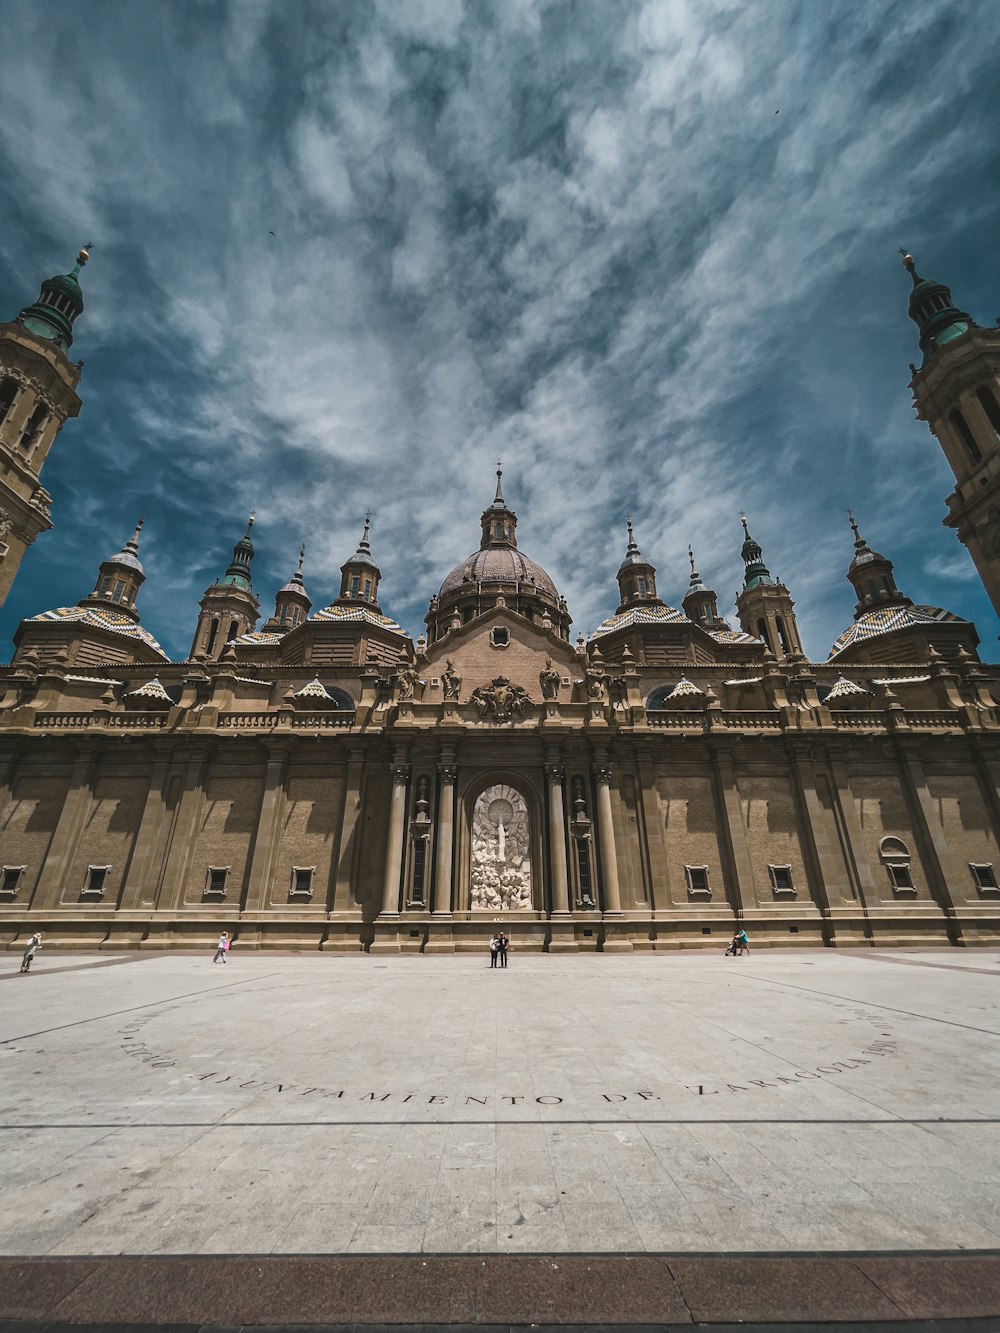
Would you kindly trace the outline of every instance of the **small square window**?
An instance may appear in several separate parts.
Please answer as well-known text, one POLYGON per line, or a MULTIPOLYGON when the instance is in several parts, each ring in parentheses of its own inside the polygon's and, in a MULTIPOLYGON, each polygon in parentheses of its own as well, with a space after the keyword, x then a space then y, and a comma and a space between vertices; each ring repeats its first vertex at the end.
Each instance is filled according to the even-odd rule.
POLYGON ((25 866, 2 866, 2 880, 0 880, 0 891, 9 894, 16 894, 20 880, 26 868, 25 866))
POLYGON ((112 868, 108 866, 89 866, 87 872, 87 880, 83 891, 85 895, 103 897, 107 878, 112 868))
POLYGON ((795 894, 795 889, 793 879, 792 867, 787 865, 769 865, 768 867, 772 889, 775 893, 795 894))
POLYGON ((490 637, 491 645, 496 648, 504 648, 508 646, 510 641, 509 630, 505 627, 496 626, 491 630, 490 637))
POLYGON ((913 890, 914 886, 909 863, 905 862, 889 862, 887 866, 893 890, 913 890))
POLYGON ((685 866, 685 871, 688 893, 706 895, 710 894, 708 866, 685 866))
POLYGON ((209 867, 207 872, 206 893, 221 895, 225 894, 229 870, 229 867, 209 867))
POLYGON ((971 864, 971 868, 977 888, 982 889, 998 889, 998 884, 995 872, 992 864, 971 864))
POLYGON ((314 867, 293 867, 291 892, 296 895, 305 896, 312 896, 314 867))

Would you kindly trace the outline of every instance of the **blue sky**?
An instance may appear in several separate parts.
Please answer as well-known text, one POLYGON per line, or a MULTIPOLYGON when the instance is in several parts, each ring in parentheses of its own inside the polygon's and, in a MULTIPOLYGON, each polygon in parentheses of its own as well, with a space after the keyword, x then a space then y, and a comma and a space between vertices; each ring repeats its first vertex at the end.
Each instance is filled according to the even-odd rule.
POLYGON ((679 605, 687 583, 689 541, 727 616, 740 583, 741 509, 773 572, 791 587, 807 652, 820 661, 851 617, 849 505, 910 596, 973 618, 992 657, 997 623, 965 550, 940 522, 954 480, 926 426, 913 418, 906 363, 919 358, 897 246, 904 245, 985 326, 1000 313, 997 238, 1000 203, 1000 6, 971 2, 728 3, 724 0, 386 0, 152 4, 2 0, 0 155, 0 317, 13 318, 49 273, 67 271, 81 242, 95 242, 73 354, 85 360, 80 418, 66 426, 43 473, 57 527, 33 546, 0 618, 4 643, 24 615, 77 601, 144 511, 142 620, 175 658, 187 655, 202 590, 223 572, 250 508, 257 509, 255 583, 266 617, 305 540, 307 587, 317 608, 332 600, 370 505, 385 608, 416 636, 430 597, 449 570, 476 547, 499 456, 523 549, 550 571, 584 633, 614 609, 628 510, 666 602, 679 605))

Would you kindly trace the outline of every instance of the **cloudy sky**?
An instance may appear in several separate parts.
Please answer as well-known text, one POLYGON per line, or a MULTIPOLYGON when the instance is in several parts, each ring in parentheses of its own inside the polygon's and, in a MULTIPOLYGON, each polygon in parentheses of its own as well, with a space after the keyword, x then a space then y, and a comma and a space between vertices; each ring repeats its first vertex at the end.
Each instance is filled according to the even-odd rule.
POLYGON ((666 601, 678 605, 686 587, 688 542, 727 615, 740 584, 740 510, 796 601, 806 652, 820 660, 851 617, 849 504, 909 595, 974 618, 992 656, 997 624, 968 556, 940 521, 953 479, 927 427, 913 418, 906 363, 919 358, 896 246, 905 245, 986 326, 1000 313, 997 241, 1000 206, 1000 5, 949 0, 730 3, 726 0, 179 0, 140 4, 130 0, 1 0, 0 317, 9 319, 93 240, 73 355, 85 359, 82 416, 65 427, 41 479, 54 496, 55 530, 33 546, 0 618, 3 643, 23 616, 78 600, 144 511, 142 620, 176 658, 187 654, 202 589, 223 572, 250 508, 257 509, 255 583, 266 617, 304 539, 307 586, 317 608, 331 600, 370 505, 385 608, 416 635, 430 597, 449 570, 475 548, 500 456, 522 548, 549 570, 585 633, 614 609, 627 510, 666 601))

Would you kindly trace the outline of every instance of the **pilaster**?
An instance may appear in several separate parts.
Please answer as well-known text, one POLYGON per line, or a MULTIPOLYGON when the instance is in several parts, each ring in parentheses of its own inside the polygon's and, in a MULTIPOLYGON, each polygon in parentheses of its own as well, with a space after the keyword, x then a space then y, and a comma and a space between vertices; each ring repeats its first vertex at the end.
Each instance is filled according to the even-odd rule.
POLYGON ((49 845, 31 904, 32 910, 47 911, 59 906, 67 889, 66 876, 92 802, 94 777, 100 754, 100 747, 96 744, 77 753, 66 798, 49 845))
POLYGON ((286 746, 277 745, 270 747, 266 767, 264 789, 252 850, 246 898, 241 917, 252 919, 260 916, 267 907, 269 895, 273 880, 282 823, 287 802, 287 779, 288 752, 286 746))

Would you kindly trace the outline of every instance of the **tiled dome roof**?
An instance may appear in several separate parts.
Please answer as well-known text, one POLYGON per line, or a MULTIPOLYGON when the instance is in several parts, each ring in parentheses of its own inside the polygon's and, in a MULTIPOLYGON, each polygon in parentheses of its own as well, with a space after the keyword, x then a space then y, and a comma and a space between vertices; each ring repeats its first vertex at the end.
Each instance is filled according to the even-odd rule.
POLYGON ((73 622, 89 625, 134 639, 141 641, 168 660, 162 648, 152 635, 132 618, 110 609, 74 606, 54 609, 28 618, 33 622, 73 622))
POLYGON ((404 632, 399 624, 387 616, 364 605, 338 605, 334 604, 316 612, 308 618, 311 622, 316 621, 366 622, 380 628, 402 634, 404 632))
MULTIPOLYGON (((591 641, 616 631, 630 628, 637 625, 676 624, 694 624, 683 612, 669 606, 654 604, 634 607, 613 615, 599 625, 589 637, 591 641)), ((718 642, 724 644, 751 644, 761 642, 745 632, 728 629, 704 631, 718 642)))
POLYGON ((442 599, 449 594, 463 588, 467 583, 508 584, 518 582, 532 584, 556 601, 559 595, 554 582, 542 567, 512 546, 489 546, 476 551, 452 570, 442 583, 438 596, 442 599))
POLYGON ((899 630, 921 625, 949 623, 967 623, 962 618, 944 609, 925 605, 879 607, 863 614, 838 637, 830 652, 828 660, 834 658, 852 644, 864 641, 899 630))

